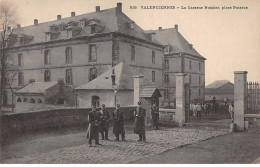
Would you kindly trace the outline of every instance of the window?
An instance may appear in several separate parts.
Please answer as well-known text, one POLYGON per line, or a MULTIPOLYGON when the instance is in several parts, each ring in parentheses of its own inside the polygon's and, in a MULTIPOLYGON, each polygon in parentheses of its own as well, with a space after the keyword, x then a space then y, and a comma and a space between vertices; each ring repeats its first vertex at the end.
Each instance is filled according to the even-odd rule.
POLYGON ((23 56, 23 54, 18 54, 18 66, 22 66, 23 56))
POLYGON ((97 26, 93 25, 91 27, 91 34, 97 33, 96 32, 96 27, 97 26))
POLYGON ((97 60, 97 50, 95 49, 97 49, 96 45, 89 45, 89 62, 96 62, 97 60))
POLYGON ((166 71, 170 70, 169 69, 169 60, 166 60, 164 61, 165 65, 166 66, 164 66, 166 71))
POLYGON ((166 89, 164 91, 164 99, 169 99, 169 91, 170 90, 166 89))
POLYGON ((17 102, 22 102, 21 98, 19 98, 18 97, 17 102))
POLYGON ((44 53, 44 64, 50 64, 50 54, 49 50, 45 50, 44 53))
POLYGON ((95 67, 91 68, 90 67, 89 77, 89 81, 90 81, 96 78, 97 76, 97 71, 95 67))
POLYGON ((164 80, 165 84, 169 84, 169 75, 167 74, 164 75, 164 80))
POLYGON ((155 51, 152 51, 152 64, 155 64, 155 51))
POLYGON ((18 72, 18 85, 23 85, 23 79, 24 81, 23 73, 22 72, 18 72))
POLYGON ((46 41, 50 41, 51 39, 51 34, 50 33, 46 33, 46 41))
POLYGON ((24 44, 24 39, 25 38, 21 37, 19 39, 19 44, 22 45, 24 44))
POLYGON ((27 102, 27 98, 24 98, 23 102, 27 102))
POLYGON ((189 75, 189 82, 191 85, 191 75, 189 75))
POLYGON ((191 62, 190 60, 189 65, 190 71, 192 67, 191 66, 191 62))
POLYGON ((66 60, 66 64, 71 64, 72 62, 72 48, 71 47, 67 47, 65 50, 66 60))
POLYGON ((35 103, 35 100, 32 98, 30 101, 30 103, 35 103))
POLYGON ((95 105, 97 107, 101 106, 100 105, 100 98, 97 96, 92 96, 92 99, 91 103, 92 101, 92 106, 95 105))
POLYGON ((199 88, 199 97, 201 94, 201 92, 199 88))
POLYGON ((165 53, 169 53, 170 51, 170 45, 166 45, 164 51, 165 53))
POLYGON ((40 99, 38 99, 37 103, 42 103, 42 100, 40 99))
POLYGON ((135 46, 131 45, 131 61, 135 61, 135 46))
POLYGON ((68 84, 72 84, 72 69, 70 68, 71 69, 66 69, 66 83, 68 84))
POLYGON ((72 30, 70 29, 68 30, 67 31, 67 38, 72 38, 72 30))
POLYGON ((44 73, 44 82, 49 82, 51 80, 50 75, 50 70, 45 70, 44 73))
POLYGON ((199 75, 199 86, 201 82, 201 77, 199 75))
POLYGON ((155 82, 155 71, 152 71, 152 82, 155 82))
POLYGON ((199 71, 201 71, 201 65, 199 61, 199 71))

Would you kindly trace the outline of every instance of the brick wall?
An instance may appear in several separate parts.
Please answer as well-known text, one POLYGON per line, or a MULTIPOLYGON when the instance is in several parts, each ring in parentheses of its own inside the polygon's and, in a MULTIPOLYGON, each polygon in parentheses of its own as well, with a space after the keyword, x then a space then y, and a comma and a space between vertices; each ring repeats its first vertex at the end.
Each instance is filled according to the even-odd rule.
MULTIPOLYGON (((31 132, 39 131, 43 131, 49 129, 59 129, 72 127, 83 126, 88 126, 88 114, 91 109, 89 108, 78 108, 80 109, 73 108, 68 109, 57 109, 34 112, 22 113, 4 115, 0 115, 1 133, 1 140, 9 136, 26 133, 31 132)), ((134 119, 133 118, 133 113, 134 107, 123 107, 119 109, 124 111, 125 124, 132 124, 134 119)), ((110 107, 112 108, 107 108, 111 114, 113 110, 114 112, 114 108, 110 107)), ((112 114, 111 119, 112 121, 112 114)))

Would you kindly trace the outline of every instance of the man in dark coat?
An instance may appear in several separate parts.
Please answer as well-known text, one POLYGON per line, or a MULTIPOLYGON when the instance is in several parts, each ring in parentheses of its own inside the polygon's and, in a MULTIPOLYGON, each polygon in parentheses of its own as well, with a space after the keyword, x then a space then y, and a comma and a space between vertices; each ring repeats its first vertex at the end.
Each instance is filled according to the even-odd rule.
POLYGON ((155 127, 158 131, 159 127, 158 129, 159 123, 159 107, 157 107, 156 102, 153 102, 153 104, 151 108, 150 108, 152 119, 153 123, 152 121, 153 125, 153 129, 155 129, 155 127))
POLYGON ((95 141, 95 144, 98 145, 102 145, 100 144, 99 143, 99 124, 100 122, 99 117, 96 110, 96 106, 93 105, 92 107, 92 111, 89 114, 89 127, 90 125, 89 132, 89 146, 92 147, 92 139, 96 140, 95 141))
POLYGON ((122 140, 125 141, 125 136, 124 123, 124 119, 123 112, 119 110, 120 106, 121 105, 117 104, 116 109, 117 110, 113 111, 113 120, 114 122, 113 131, 114 135, 115 133, 116 139, 115 141, 119 141, 119 136, 121 133, 122 140))
POLYGON ((105 104, 102 104, 101 110, 99 111, 100 123, 101 121, 100 126, 100 131, 102 138, 102 140, 108 140, 108 136, 109 122, 110 116, 109 112, 105 109, 105 104))
POLYGON ((134 133, 139 135, 139 140, 137 141, 142 141, 146 142, 145 129, 145 123, 146 113, 145 108, 144 110, 141 106, 141 102, 139 100, 138 105, 139 106, 135 109, 134 114, 135 120, 135 124, 134 133))

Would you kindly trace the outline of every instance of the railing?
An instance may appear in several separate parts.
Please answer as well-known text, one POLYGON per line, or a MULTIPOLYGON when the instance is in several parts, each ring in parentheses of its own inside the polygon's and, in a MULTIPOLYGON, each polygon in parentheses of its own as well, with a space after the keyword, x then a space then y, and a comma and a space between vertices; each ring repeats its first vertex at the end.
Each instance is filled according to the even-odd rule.
POLYGON ((260 105, 260 91, 258 82, 247 82, 246 88, 247 88, 246 105, 246 111, 247 115, 248 113, 252 114, 255 113, 259 113, 260 105))

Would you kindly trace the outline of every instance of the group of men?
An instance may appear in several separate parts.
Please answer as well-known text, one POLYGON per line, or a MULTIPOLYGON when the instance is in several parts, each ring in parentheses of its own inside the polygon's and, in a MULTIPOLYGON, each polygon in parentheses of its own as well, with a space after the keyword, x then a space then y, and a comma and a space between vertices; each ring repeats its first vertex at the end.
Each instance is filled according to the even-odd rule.
POLYGON ((202 105, 199 101, 197 104, 193 103, 190 104, 190 115, 193 115, 194 117, 201 118, 201 112, 205 112, 205 115, 209 115, 210 105, 209 103, 204 104, 203 102, 202 105))
MULTIPOLYGON (((92 109, 88 116, 89 116, 89 125, 87 135, 88 138, 89 136, 89 146, 92 147, 92 140, 95 140, 95 144, 97 145, 101 145, 99 142, 99 132, 101 133, 102 139, 103 140, 109 140, 108 138, 108 134, 110 115, 108 109, 107 111, 104 104, 102 104, 101 109, 100 111, 97 110, 95 105, 92 106, 92 109)), ((146 114, 146 110, 141 106, 141 102, 139 100, 137 108, 134 111, 135 125, 134 129, 134 133, 139 135, 139 140, 137 141, 141 141, 146 142, 145 127, 146 114)), ((114 132, 116 138, 115 141, 119 141, 119 138, 121 134, 122 141, 125 141, 124 117, 124 112, 120 109, 120 105, 118 104, 117 103, 116 108, 112 113, 113 125, 113 134, 114 132)), ((155 102, 154 101, 150 109, 150 110, 152 117, 153 122, 153 127, 154 129, 158 129, 159 123, 159 109, 155 102)))

